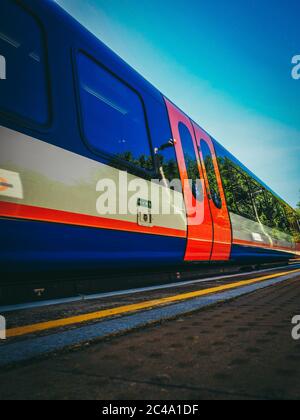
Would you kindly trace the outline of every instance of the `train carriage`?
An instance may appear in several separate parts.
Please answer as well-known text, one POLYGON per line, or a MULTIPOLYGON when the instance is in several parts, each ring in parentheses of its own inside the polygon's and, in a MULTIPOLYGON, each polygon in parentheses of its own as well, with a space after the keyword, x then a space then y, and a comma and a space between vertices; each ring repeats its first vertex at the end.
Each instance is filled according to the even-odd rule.
POLYGON ((0 55, 5 57, 6 78, 0 81, 0 186, 1 272, 22 275, 38 271, 89 269, 117 269, 174 266, 202 263, 265 261, 283 261, 300 254, 300 229, 295 211, 246 168, 204 130, 128 65, 51 0, 0 0, 0 55), (113 211, 105 214, 99 210, 99 198, 103 180, 109 180, 119 191, 109 198, 113 211), (125 176, 127 183, 143 183, 174 212, 164 213, 160 205, 143 192, 129 191, 120 185, 125 176), (201 217, 197 224, 191 215, 195 206, 200 209, 201 217), (183 189, 171 187, 173 179, 179 179, 183 189), (129 201, 135 207, 132 212, 127 211, 129 201))

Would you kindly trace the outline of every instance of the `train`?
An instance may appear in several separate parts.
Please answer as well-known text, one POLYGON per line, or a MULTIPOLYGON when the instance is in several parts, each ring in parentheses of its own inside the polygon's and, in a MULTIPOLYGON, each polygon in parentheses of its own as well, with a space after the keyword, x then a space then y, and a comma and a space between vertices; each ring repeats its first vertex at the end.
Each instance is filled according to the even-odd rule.
POLYGON ((300 226, 296 211, 283 200, 199 125, 97 38, 52 0, 0 0, 0 54, 5 60, 5 79, 0 80, 0 224, 1 238, 0 267, 2 279, 15 274, 26 280, 34 272, 66 271, 147 269, 153 267, 191 267, 195 265, 260 262, 283 262, 300 255, 300 226))

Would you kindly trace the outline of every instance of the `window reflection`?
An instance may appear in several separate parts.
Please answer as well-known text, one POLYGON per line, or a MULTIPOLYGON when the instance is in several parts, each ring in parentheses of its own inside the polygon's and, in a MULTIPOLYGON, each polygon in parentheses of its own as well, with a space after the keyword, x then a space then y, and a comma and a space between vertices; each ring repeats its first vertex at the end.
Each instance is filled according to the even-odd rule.
POLYGON ((212 156, 211 151, 206 141, 202 140, 201 139, 200 146, 200 150, 201 150, 208 179, 209 186, 211 197, 216 207, 220 209, 222 208, 222 202, 216 174, 212 156))
POLYGON ((189 130, 183 123, 179 123, 179 131, 185 162, 188 177, 190 184, 191 189, 194 197, 200 201, 204 200, 203 199, 203 195, 202 186, 200 182, 200 178, 198 164, 196 157, 195 149, 194 147, 194 143, 189 130))
POLYGON ((93 149, 97 152, 103 153, 113 157, 112 163, 116 159, 126 162, 133 166, 149 171, 153 169, 153 161, 146 124, 143 106, 140 97, 130 88, 121 81, 83 53, 80 53, 77 58, 80 84, 80 91, 82 115, 85 138, 93 149))

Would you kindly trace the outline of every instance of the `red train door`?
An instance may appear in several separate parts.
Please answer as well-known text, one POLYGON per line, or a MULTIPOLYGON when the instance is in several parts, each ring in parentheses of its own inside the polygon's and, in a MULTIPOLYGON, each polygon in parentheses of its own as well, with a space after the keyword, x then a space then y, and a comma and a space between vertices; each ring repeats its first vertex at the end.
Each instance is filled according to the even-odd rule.
POLYGON ((225 261, 230 259, 232 240, 232 235, 231 224, 220 172, 213 142, 209 135, 198 126, 193 124, 199 153, 209 198, 209 202, 214 228, 214 240, 211 260, 220 261, 225 261))
POLYGON ((185 261, 210 261, 213 246, 213 230, 211 214, 209 202, 196 143, 193 127, 190 119, 186 116, 176 107, 172 103, 165 99, 169 115, 176 154, 177 158, 187 214, 188 228, 187 244, 185 256, 185 261), (191 179, 196 180, 201 183, 197 187, 193 188, 194 184, 192 185, 187 181, 191 179))

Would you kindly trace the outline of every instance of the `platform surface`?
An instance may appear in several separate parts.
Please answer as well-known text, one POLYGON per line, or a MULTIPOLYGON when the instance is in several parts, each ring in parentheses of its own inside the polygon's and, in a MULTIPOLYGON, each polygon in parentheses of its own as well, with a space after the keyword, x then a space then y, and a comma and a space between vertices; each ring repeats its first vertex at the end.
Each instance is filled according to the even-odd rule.
POLYGON ((296 315, 300 315, 300 275, 290 280, 217 305, 174 320, 166 321, 159 325, 149 326, 120 336, 108 338, 95 343, 85 343, 75 348, 60 352, 43 360, 36 360, 0 371, 0 399, 98 399, 102 400, 119 399, 123 400, 130 399, 195 399, 300 399, 300 341, 293 340, 291 333, 293 327, 292 318, 296 315))

